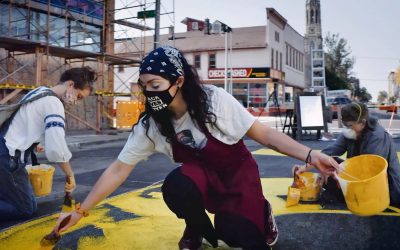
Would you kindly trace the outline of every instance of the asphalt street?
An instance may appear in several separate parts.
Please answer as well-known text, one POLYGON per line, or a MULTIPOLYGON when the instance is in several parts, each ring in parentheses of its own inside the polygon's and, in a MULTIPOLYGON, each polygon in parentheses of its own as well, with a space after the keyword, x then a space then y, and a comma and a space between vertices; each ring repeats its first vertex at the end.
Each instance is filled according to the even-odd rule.
MULTIPOLYGON (((119 141, 103 144, 86 146, 72 150, 73 156, 71 163, 74 169, 77 185, 77 187, 73 194, 75 199, 79 200, 83 200, 102 173, 117 157, 124 145, 124 141, 119 141)), ((111 195, 116 195, 144 187, 163 180, 167 175, 171 171, 179 165, 173 163, 165 156, 161 154, 154 154, 146 161, 139 163, 125 182, 111 195)), ((260 177, 264 178, 287 177, 291 177, 291 169, 294 164, 302 164, 302 162, 293 158, 274 155, 254 155, 259 167, 260 177)), ((51 195, 44 197, 38 197, 38 204, 39 208, 34 217, 38 217, 59 211, 60 206, 62 202, 64 194, 63 188, 65 177, 60 169, 56 167, 56 170, 53 181, 53 191, 51 195)), ((322 149, 334 142, 314 140, 316 134, 311 134, 304 140, 300 142, 314 149, 322 149)), ((250 152, 263 148, 262 146, 253 140, 245 139, 245 143, 250 152)), ((4 228, 8 226, 23 221, 11 221, 7 222, 0 222, 0 228, 4 228)), ((400 139, 393 139, 398 150, 400 149, 400 139)), ((39 157, 39 162, 43 163, 47 163, 43 155, 39 157)))
MULTIPOLYGON (((397 226, 400 222, 400 217, 389 210, 384 216, 360 217, 348 213, 344 204, 322 204, 318 203, 302 204, 307 211, 300 211, 283 213, 279 209, 277 219, 281 234, 279 244, 273 249, 329 249, 335 247, 339 249, 400 249, 400 241, 396 240, 400 230, 397 226), (312 213, 314 208, 317 213, 312 213)), ((72 148, 73 156, 71 163, 75 172, 77 187, 73 195, 77 201, 82 201, 86 196, 106 167, 116 159, 124 144, 120 139, 106 143, 91 143, 72 148)), ((245 143, 251 152, 255 152, 266 149, 269 153, 253 154, 259 166, 260 177, 268 181, 265 187, 266 192, 274 192, 278 187, 280 192, 273 193, 271 197, 276 197, 272 204, 283 202, 286 198, 284 194, 287 189, 287 182, 291 177, 291 169, 294 164, 302 164, 302 162, 292 158, 276 154, 253 141, 245 138, 245 143)), ((146 161, 140 163, 125 182, 111 196, 115 197, 133 190, 138 190, 160 182, 177 166, 166 157, 156 153, 146 161)), ((25 222, 39 220, 51 214, 59 212, 63 199, 64 174, 57 167, 53 182, 53 192, 49 196, 38 198, 38 211, 32 219, 25 220, 0 222, 0 232, 7 233, 12 227, 25 222)), ((97 235, 98 229, 90 226, 82 231, 77 231, 70 235, 77 238, 69 243, 62 241, 59 249, 77 249, 79 238, 83 235, 97 235)), ((309 134, 302 143, 314 149, 322 149, 333 142, 315 140, 315 134, 309 134)), ((114 208, 114 213, 121 217, 137 216, 121 214, 121 210, 117 210, 112 206, 107 204, 102 207, 114 208)), ((147 195, 153 192, 159 192, 159 188, 151 189, 139 194, 142 197, 153 197, 147 195)), ((400 148, 400 139, 393 139, 398 152, 400 148)), ((42 154, 39 158, 40 163, 47 163, 42 154)))

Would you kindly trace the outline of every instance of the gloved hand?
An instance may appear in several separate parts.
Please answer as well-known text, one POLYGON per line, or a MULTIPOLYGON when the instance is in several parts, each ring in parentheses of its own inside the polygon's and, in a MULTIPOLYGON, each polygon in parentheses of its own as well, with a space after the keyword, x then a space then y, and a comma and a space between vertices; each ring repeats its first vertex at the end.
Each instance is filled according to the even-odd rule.
POLYGON ((66 178, 65 188, 65 192, 67 192, 71 193, 75 190, 76 186, 76 184, 75 179, 73 173, 72 175, 68 175, 66 178))

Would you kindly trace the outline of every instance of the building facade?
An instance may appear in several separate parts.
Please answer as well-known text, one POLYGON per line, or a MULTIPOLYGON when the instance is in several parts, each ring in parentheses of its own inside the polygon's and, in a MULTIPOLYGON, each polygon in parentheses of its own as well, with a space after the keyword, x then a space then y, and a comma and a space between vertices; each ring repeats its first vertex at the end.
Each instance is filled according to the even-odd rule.
MULTIPOLYGON (((190 25, 185 33, 175 33, 174 40, 169 40, 170 35, 160 35, 160 41, 161 45, 171 45, 180 49, 188 60, 197 70, 202 80, 206 83, 226 88, 226 81, 229 87, 228 91, 246 108, 272 106, 277 103, 291 102, 294 94, 303 90, 306 86, 304 80, 305 63, 304 48, 304 37, 292 28, 285 19, 274 8, 266 8, 266 25, 261 26, 234 28, 228 32, 223 31, 228 30, 226 25, 218 21, 208 24, 208 19, 205 22, 190 18, 184 20, 185 25, 190 25)), ((116 79, 115 90, 120 89, 122 84, 128 80, 133 85, 132 89, 136 89, 135 85, 138 75, 138 68, 125 68, 118 73, 121 79, 120 85, 116 79)), ((122 41, 114 47, 116 52, 123 50, 129 45, 122 41)), ((148 52, 152 49, 151 38, 148 38, 146 47, 148 52)))

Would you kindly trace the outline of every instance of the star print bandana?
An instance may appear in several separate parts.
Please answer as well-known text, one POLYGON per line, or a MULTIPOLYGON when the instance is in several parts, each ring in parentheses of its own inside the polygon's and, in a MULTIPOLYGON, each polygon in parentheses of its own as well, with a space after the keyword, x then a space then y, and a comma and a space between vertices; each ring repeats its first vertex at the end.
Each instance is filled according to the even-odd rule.
POLYGON ((179 76, 183 76, 184 74, 183 64, 186 63, 184 58, 179 50, 173 47, 169 46, 164 46, 156 49, 151 52, 145 57, 141 63, 139 71, 140 74, 150 74, 159 75, 166 78, 172 82, 175 82, 179 76))

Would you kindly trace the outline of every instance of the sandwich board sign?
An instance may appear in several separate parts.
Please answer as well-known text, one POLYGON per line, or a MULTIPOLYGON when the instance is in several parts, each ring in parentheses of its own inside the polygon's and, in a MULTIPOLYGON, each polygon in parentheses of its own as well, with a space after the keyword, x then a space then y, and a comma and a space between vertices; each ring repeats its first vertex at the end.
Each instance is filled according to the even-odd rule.
POLYGON ((324 115, 325 105, 324 96, 311 92, 307 93, 301 93, 297 95, 295 106, 296 106, 297 126, 297 139, 301 139, 302 132, 305 130, 317 130, 319 135, 321 130, 327 131, 327 123, 326 119, 324 115))

